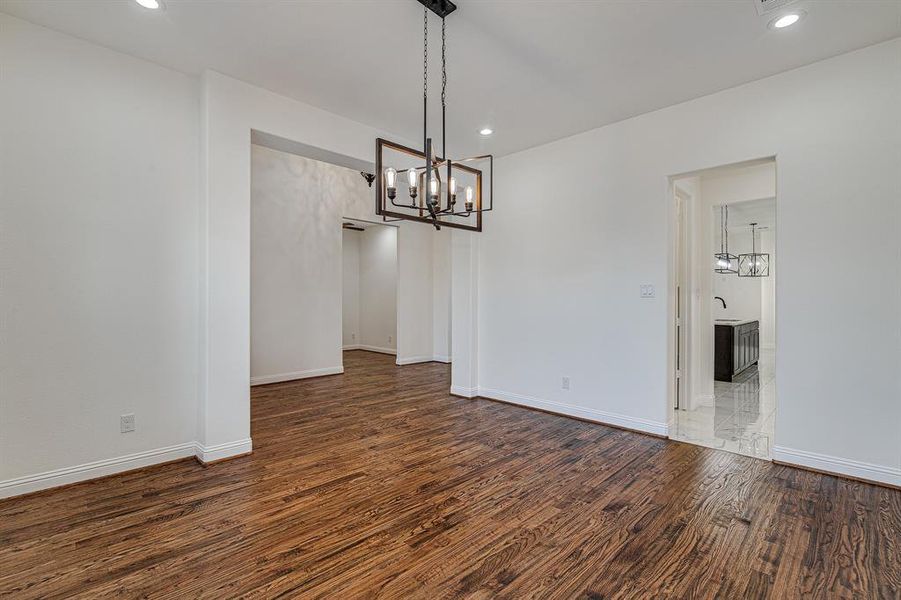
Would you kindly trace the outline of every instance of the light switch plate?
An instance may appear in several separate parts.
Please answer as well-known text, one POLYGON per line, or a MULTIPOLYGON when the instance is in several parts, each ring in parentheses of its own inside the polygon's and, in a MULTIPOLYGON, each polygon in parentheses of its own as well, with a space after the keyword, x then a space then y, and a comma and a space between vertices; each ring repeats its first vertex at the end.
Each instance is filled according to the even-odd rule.
POLYGON ((132 412, 132 414, 124 414, 120 416, 120 432, 123 433, 131 432, 135 431, 135 416, 132 412))
POLYGON ((640 287, 640 298, 655 298, 656 294, 655 287, 653 284, 641 284, 640 287))

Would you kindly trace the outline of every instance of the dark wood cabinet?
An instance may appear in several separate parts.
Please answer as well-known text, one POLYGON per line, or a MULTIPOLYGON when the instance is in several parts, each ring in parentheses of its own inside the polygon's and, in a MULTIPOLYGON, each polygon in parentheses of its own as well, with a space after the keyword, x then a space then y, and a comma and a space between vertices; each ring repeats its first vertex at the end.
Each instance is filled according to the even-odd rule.
POLYGON ((732 381, 734 377, 759 361, 759 321, 752 321, 739 324, 715 323, 715 340, 714 361, 715 381, 732 381))

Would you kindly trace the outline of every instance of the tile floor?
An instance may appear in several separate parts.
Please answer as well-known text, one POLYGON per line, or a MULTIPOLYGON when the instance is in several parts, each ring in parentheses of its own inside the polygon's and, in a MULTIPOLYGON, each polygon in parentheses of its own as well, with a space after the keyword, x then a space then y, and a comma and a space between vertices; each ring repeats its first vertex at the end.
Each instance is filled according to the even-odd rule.
POLYGON ((714 382, 714 399, 712 403, 702 404, 692 411, 674 410, 670 438, 754 457, 769 459, 774 430, 775 394, 774 352, 761 350, 759 364, 746 370, 732 382, 714 382))

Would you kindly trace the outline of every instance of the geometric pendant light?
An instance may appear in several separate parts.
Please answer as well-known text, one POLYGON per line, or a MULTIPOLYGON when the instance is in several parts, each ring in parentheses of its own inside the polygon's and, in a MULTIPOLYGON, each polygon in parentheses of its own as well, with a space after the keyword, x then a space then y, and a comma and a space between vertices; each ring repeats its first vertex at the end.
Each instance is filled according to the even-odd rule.
POLYGON ((739 257, 729 253, 728 242, 728 206, 721 206, 720 214, 721 244, 720 252, 715 254, 715 272, 722 274, 733 274, 738 273, 739 257))
POLYGON ((448 139, 446 124, 447 96, 446 17, 458 9, 451 0, 419 0, 423 11, 423 27, 422 148, 413 148, 381 138, 376 138, 376 214, 388 221, 403 219, 431 224, 438 230, 443 226, 478 232, 482 231, 482 216, 493 209, 493 156, 489 154, 462 158, 450 158, 447 151, 448 139), (428 36, 430 14, 441 18, 441 128, 441 147, 435 147, 428 126, 429 49, 428 36))
POLYGON ((757 223, 751 223, 752 235, 752 252, 748 253, 740 254, 738 258, 738 277, 769 277, 769 253, 756 253, 756 229, 757 223))

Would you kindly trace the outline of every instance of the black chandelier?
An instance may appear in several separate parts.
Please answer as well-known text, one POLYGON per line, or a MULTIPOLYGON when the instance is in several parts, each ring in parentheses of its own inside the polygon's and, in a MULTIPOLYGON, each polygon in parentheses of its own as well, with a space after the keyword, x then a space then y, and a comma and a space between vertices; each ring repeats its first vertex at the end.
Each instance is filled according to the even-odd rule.
POLYGON ((380 138, 376 139, 376 213, 386 221, 409 220, 432 224, 438 230, 442 226, 477 231, 482 231, 482 214, 493 209, 493 158, 491 154, 459 159, 449 159, 447 153, 446 116, 447 81, 446 58, 446 17, 457 9, 456 5, 448 0, 418 0, 424 7, 423 36, 423 151, 418 150, 380 138), (441 156, 436 155, 428 131, 427 113, 428 107, 428 28, 429 10, 441 18, 442 43, 441 47, 442 85, 441 91, 442 141, 441 156), (458 203, 457 196, 462 191, 462 203, 458 203), (488 185, 482 187, 485 177, 488 185), (401 200, 402 195, 410 199, 401 200))

